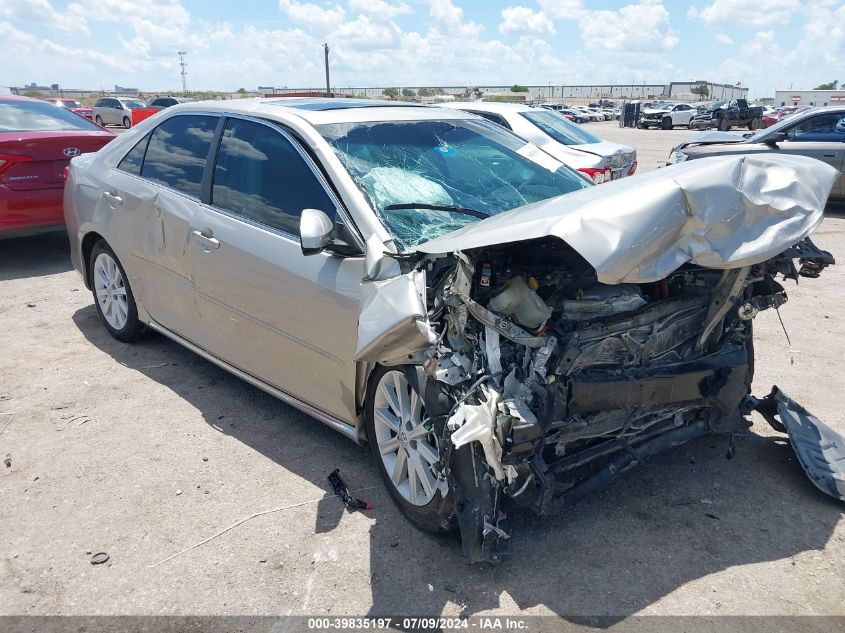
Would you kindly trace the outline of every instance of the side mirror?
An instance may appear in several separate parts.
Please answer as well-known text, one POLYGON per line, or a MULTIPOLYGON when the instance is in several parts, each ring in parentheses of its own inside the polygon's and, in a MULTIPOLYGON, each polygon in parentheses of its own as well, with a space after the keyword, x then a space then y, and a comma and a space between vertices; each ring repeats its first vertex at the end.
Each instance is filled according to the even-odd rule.
POLYGON ((766 144, 771 146, 776 147, 778 143, 788 140, 788 134, 785 132, 777 132, 769 136, 765 141, 766 144))
POLYGON ((326 213, 320 210, 314 209, 304 209, 301 214, 300 223, 300 239, 303 255, 311 255, 320 253, 330 244, 334 227, 333 223, 326 213))

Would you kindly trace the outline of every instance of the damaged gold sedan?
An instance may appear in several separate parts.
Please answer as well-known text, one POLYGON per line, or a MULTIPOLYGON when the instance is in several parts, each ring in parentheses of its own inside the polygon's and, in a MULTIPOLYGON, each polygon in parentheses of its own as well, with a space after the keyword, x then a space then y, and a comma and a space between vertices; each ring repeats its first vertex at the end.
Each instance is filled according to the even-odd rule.
POLYGON ((754 366, 753 319, 761 310, 780 308, 788 299, 781 281, 818 276, 834 258, 811 243, 837 172, 819 161, 793 156, 720 157, 685 163, 598 188, 531 144, 476 116, 442 109, 357 101, 276 99, 225 104, 186 104, 139 125, 94 157, 74 159, 65 192, 73 261, 91 289, 107 330, 121 340, 134 340, 151 328, 370 447, 393 500, 416 526, 433 531, 459 529, 465 558, 471 562, 498 560, 510 539, 509 516, 523 508, 542 514, 558 512, 634 464, 703 434, 742 431, 754 409, 788 436, 810 479, 826 494, 845 499, 845 440, 776 388, 763 399, 750 395, 754 366), (195 187, 174 201, 173 193, 193 179, 195 187), (157 128, 169 128, 156 147, 157 128))

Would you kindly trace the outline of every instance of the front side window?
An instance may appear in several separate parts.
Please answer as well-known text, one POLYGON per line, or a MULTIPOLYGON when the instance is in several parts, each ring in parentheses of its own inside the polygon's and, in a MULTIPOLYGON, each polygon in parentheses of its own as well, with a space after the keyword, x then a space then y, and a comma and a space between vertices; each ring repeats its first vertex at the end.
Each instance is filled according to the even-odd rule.
POLYGON ((341 123, 317 125, 317 129, 332 147, 349 174, 369 200, 374 211, 403 250, 457 229, 484 217, 591 186, 584 178, 535 146, 489 121, 473 119, 448 119, 341 123))
POLYGON ((283 134, 261 123, 234 118, 227 121, 221 140, 214 171, 211 202, 215 206, 257 223, 281 230, 292 235, 299 235, 299 221, 302 210, 306 208, 319 209, 334 218, 336 206, 304 158, 283 134))
POLYGON ((68 110, 44 101, 34 101, 0 100, 0 132, 35 131, 77 130, 92 131, 101 131, 101 129, 86 119, 68 110))
POLYGON ((554 140, 565 145, 574 145, 598 143, 600 139, 555 113, 537 110, 520 112, 522 116, 554 140))
POLYGON ((845 141, 845 114, 826 114, 809 118, 787 129, 786 133, 790 141, 803 142, 840 142, 845 141))
POLYGON ((120 106, 121 102, 126 109, 134 109, 145 108, 146 106, 143 101, 132 99, 127 99, 117 103, 120 106))
POLYGON ((183 115, 169 118, 155 129, 150 138, 143 164, 141 176, 192 196, 199 197, 202 179, 206 160, 218 121, 218 117, 209 115, 183 115))

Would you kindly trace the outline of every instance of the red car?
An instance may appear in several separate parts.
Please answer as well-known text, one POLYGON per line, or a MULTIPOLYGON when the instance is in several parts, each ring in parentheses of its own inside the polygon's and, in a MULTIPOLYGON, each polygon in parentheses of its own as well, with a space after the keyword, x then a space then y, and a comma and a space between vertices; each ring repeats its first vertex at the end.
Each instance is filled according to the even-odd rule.
POLYGON ((72 157, 85 153, 96 152, 116 136, 74 113, 42 100, 16 96, 0 96, 0 239, 64 229, 63 202, 64 172, 72 157))
POLYGON ((65 108, 88 119, 93 121, 93 112, 92 108, 87 107, 75 99, 63 98, 49 99, 48 102, 60 107, 65 108))

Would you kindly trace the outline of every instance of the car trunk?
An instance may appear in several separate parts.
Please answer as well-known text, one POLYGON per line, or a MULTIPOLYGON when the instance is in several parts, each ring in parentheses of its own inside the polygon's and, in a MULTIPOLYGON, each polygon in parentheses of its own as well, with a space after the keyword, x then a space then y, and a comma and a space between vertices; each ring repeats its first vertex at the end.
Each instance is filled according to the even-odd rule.
POLYGON ((627 176, 635 156, 635 152, 632 148, 627 152, 619 150, 623 149, 618 144, 606 141, 602 141, 597 143, 581 144, 576 144, 568 145, 569 148, 601 157, 606 165, 611 167, 613 180, 627 176))
POLYGON ((62 131, 54 132, 0 133, 0 183, 15 191, 25 191, 56 188, 61 188, 64 184, 64 170, 73 156, 97 151, 114 137, 109 133, 100 133, 62 131))

